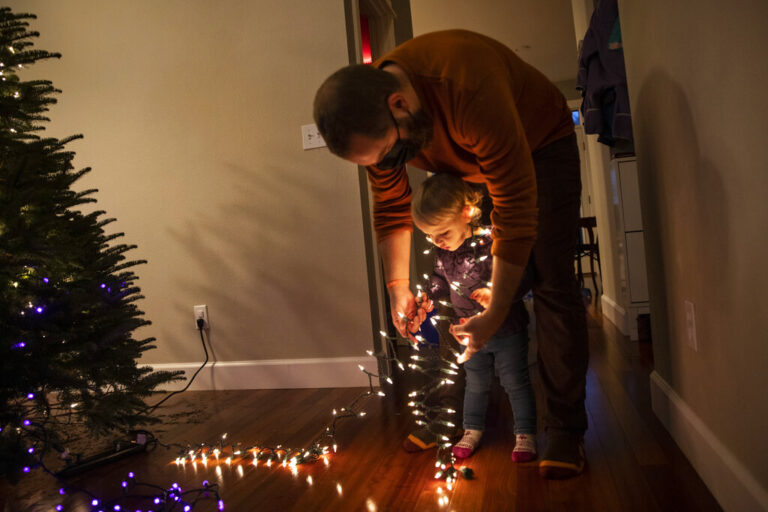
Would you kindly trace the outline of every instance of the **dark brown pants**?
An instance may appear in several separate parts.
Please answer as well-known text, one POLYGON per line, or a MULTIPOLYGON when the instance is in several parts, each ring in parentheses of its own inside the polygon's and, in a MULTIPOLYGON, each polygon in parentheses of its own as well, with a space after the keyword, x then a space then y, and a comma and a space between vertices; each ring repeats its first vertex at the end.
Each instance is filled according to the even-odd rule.
POLYGON ((588 363, 588 342, 585 309, 574 272, 574 257, 577 240, 581 189, 579 156, 576 136, 572 135, 554 142, 534 152, 533 157, 537 178, 539 218, 537 239, 530 258, 533 274, 534 309, 538 347, 538 365, 543 386, 545 407, 543 422, 545 429, 558 429, 583 434, 587 427, 585 404, 586 375, 588 363))
MULTIPOLYGON (((574 271, 575 246, 577 242, 581 188, 579 155, 575 134, 556 141, 534 152, 533 157, 537 178, 539 218, 537 240, 530 257, 528 270, 533 275, 532 286, 538 345, 538 364, 543 386, 545 408, 542 422, 545 429, 555 428, 581 434, 588 428, 584 403, 588 352, 586 313, 574 271)), ((491 200, 486 191, 482 206, 484 224, 490 224, 491 200)), ((518 290, 517 297, 523 297, 527 291, 527 283, 518 290)))

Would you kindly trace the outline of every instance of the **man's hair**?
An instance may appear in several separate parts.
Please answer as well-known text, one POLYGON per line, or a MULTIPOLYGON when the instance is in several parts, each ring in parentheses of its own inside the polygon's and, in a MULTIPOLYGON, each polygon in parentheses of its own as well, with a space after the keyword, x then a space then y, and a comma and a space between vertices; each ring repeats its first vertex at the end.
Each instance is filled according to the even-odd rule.
POLYGON ((383 137, 392 125, 387 99, 389 95, 401 89, 400 81, 391 73, 366 65, 351 65, 340 69, 327 78, 317 91, 314 102, 314 119, 319 131, 331 152, 343 158, 348 153, 352 135, 356 134, 374 138, 383 137))
POLYGON ((475 206, 470 223, 474 226, 479 225, 481 213, 479 206, 483 195, 481 191, 473 187, 457 176, 446 173, 439 173, 431 176, 419 185, 413 195, 411 200, 412 216, 416 220, 429 225, 433 225, 459 214, 465 206, 475 206))

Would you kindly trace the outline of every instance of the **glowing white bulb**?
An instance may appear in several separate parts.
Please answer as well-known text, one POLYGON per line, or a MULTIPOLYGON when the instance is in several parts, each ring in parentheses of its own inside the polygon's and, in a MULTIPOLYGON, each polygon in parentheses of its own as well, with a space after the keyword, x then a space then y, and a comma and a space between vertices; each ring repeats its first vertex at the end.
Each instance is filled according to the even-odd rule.
POLYGON ((342 487, 340 483, 337 483, 336 488, 339 495, 342 495, 342 487))
POLYGON ((380 335, 383 337, 387 337, 387 333, 383 331, 380 331, 380 335))
POLYGON ((310 474, 307 478, 307 481, 309 485, 312 485, 313 484, 313 480, 311 475, 310 474))

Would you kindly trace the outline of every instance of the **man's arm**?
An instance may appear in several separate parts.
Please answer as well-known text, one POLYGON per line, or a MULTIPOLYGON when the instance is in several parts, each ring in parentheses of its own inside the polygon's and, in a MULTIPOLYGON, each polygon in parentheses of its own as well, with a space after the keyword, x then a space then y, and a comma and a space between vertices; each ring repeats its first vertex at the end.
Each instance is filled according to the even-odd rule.
POLYGON ((408 337, 406 329, 407 320, 414 317, 416 313, 417 305, 409 285, 409 272, 411 232, 407 230, 398 230, 382 240, 379 245, 383 263, 385 280, 388 284, 387 289, 389 295, 392 320, 399 333, 404 337, 408 337))
POLYGON ((508 262, 494 255, 493 262, 491 284, 491 297, 489 306, 484 312, 471 318, 464 324, 451 326, 450 331, 460 343, 467 345, 466 349, 458 359, 458 363, 464 363, 476 352, 485 345, 487 341, 500 327, 507 315, 514 299, 524 271, 524 267, 508 262))

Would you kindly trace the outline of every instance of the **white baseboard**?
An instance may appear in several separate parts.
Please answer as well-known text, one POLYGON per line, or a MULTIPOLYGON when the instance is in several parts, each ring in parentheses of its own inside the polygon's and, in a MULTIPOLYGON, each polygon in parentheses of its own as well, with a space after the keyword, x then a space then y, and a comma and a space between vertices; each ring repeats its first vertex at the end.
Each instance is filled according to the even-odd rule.
POLYGON ((626 312, 623 308, 607 295, 603 294, 601 297, 601 301, 603 316, 613 323, 625 336, 630 334, 627 325, 626 312))
POLYGON ((725 512, 768 512, 768 492, 717 437, 686 403, 657 372, 653 371, 650 376, 652 405, 654 412, 669 432, 721 506, 725 512))
MULTIPOLYGON (((369 372, 378 373, 377 360, 371 357, 342 357, 337 358, 263 360, 209 362, 199 373, 188 389, 193 390, 273 389, 314 388, 356 387, 367 387, 369 383, 368 377, 357 367, 362 364, 369 372)), ((189 380, 202 363, 171 363, 169 364, 149 364, 153 369, 171 371, 182 370, 189 380)), ((169 387, 166 391, 184 388, 187 382, 169 387)), ((374 386, 378 387, 378 380, 374 379, 374 386)))

